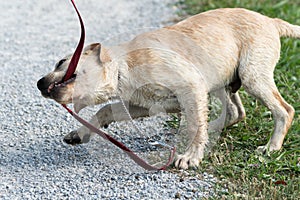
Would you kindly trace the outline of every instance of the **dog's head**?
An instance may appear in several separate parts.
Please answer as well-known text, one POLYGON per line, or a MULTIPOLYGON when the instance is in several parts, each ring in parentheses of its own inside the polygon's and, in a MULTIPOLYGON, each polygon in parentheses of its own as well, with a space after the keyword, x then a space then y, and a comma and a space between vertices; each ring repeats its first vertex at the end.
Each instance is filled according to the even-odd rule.
POLYGON ((112 64, 109 54, 98 42, 85 47, 81 56, 76 70, 72 78, 64 82, 61 82, 68 68, 72 56, 70 55, 65 57, 56 63, 54 71, 51 72, 42 78, 37 82, 37 86, 41 93, 44 97, 53 99, 59 103, 63 104, 74 103, 75 105, 75 109, 79 110, 88 105, 102 103, 108 100, 113 92, 116 88, 117 74, 117 69, 112 64))

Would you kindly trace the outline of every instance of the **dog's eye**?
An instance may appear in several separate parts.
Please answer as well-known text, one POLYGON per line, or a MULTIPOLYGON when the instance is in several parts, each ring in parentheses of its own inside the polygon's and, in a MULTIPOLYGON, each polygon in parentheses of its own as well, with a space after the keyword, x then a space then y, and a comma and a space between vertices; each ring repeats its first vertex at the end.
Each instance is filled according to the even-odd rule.
POLYGON ((63 59, 61 60, 57 63, 56 68, 57 70, 66 60, 67 59, 63 59))

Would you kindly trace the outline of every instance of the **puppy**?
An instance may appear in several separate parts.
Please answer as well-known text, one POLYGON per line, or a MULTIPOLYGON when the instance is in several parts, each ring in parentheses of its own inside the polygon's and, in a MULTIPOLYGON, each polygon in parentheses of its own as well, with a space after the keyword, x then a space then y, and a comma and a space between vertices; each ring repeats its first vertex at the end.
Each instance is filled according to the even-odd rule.
MULTIPOLYGON (((278 91, 273 78, 273 72, 280 55, 280 37, 291 37, 300 38, 300 26, 292 25, 280 19, 273 19, 245 9, 235 8, 228 8, 208 11, 191 17, 171 26, 139 35, 130 42, 111 47, 104 47, 99 44, 91 44, 85 48, 73 79, 65 83, 59 84, 66 72, 71 56, 66 57, 59 61, 53 71, 38 81, 37 85, 43 96, 64 104, 73 103, 77 112, 86 106, 103 103, 121 97, 128 105, 132 118, 145 117, 149 115, 153 106, 158 105, 168 113, 183 113, 187 122, 186 130, 191 139, 184 154, 178 156, 175 162, 176 167, 185 169, 189 167, 197 167, 204 155, 204 149, 208 142, 208 129, 219 130, 227 126, 237 123, 246 116, 237 91, 242 85, 248 93, 261 101, 272 112, 275 122, 274 132, 267 145, 258 148, 262 151, 270 151, 279 150, 291 124, 294 114, 294 109, 282 97, 278 91), (222 113, 220 117, 208 125, 208 93, 216 93, 222 101, 222 113)), ((112 122, 126 119, 121 103, 116 101, 112 107, 110 103, 103 107, 92 117, 91 122, 98 127, 106 126, 112 122)), ((89 141, 91 133, 86 127, 80 127, 79 129, 68 134, 64 139, 68 144, 77 144, 89 141)))

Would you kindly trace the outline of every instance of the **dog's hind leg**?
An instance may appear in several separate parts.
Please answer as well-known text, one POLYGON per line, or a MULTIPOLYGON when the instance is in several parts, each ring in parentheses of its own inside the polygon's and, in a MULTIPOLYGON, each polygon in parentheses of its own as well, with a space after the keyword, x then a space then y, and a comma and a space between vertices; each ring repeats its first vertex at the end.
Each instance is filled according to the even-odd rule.
POLYGON ((246 91, 252 95, 260 100, 272 113, 274 119, 275 125, 274 132, 269 141, 267 145, 258 148, 259 151, 264 152, 267 150, 271 151, 280 149, 290 126, 291 126, 294 114, 294 108, 285 101, 280 94, 275 84, 273 77, 273 69, 265 65, 261 65, 262 62, 258 62, 256 66, 247 66, 247 69, 240 71, 240 76, 244 87, 246 91))
POLYGON ((220 99, 220 100, 222 104, 222 111, 220 115, 217 119, 210 122, 209 125, 209 132, 211 131, 215 131, 219 132, 220 131, 226 127, 231 126, 237 123, 245 118, 246 114, 245 115, 245 110, 242 103, 240 98, 238 92, 233 93, 229 91, 227 91, 223 88, 213 93, 213 95, 220 99))
MULTIPOLYGON (((94 115, 90 121, 91 124, 98 128, 107 126, 111 123, 115 121, 120 121, 129 120, 129 118, 128 114, 124 111, 124 107, 122 103, 121 102, 117 102, 117 103, 108 104, 103 107, 94 115)), ((80 128, 76 130, 71 132, 64 137, 64 141, 68 144, 74 145, 88 142, 93 134, 87 127, 83 126, 80 127, 80 128)), ((137 106, 129 105, 128 109, 130 114, 132 118, 144 117, 149 116, 149 111, 148 109, 137 106)))
POLYGON ((274 119, 275 125, 274 132, 269 141, 267 145, 259 147, 258 149, 260 152, 264 152, 267 150, 271 151, 278 150, 281 148, 284 139, 292 123, 293 118, 294 114, 294 108, 285 101, 281 96, 273 81, 269 79, 266 84, 266 80, 261 77, 255 84, 251 83, 251 87, 245 85, 245 90, 255 97, 262 101, 265 106, 271 111, 274 119))
POLYGON ((229 92, 228 92, 227 96, 226 107, 226 120, 225 127, 228 127, 233 125, 239 122, 244 119, 246 115, 245 110, 242 103, 239 95, 238 92, 233 93, 229 92))
MULTIPOLYGON (((220 116, 216 119, 212 121, 209 122, 208 129, 209 132, 219 132, 224 128, 226 120, 226 112, 227 112, 226 108, 227 100, 228 102, 226 93, 225 88, 221 88, 223 89, 220 89, 211 93, 210 92, 211 98, 214 97, 218 98, 221 102, 221 107, 222 105, 221 112, 220 116)), ((213 112, 212 110, 211 112, 213 112)))

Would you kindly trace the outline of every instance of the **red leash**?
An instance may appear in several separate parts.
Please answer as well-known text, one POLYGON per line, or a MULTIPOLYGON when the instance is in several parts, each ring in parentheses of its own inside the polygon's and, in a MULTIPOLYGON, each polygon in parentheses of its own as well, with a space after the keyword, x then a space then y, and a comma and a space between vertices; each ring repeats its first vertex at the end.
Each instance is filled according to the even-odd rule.
POLYGON ((64 82, 69 79, 71 78, 75 71, 79 61, 84 44, 85 36, 85 30, 84 26, 83 21, 79 12, 73 0, 71 0, 72 4, 75 9, 79 19, 81 28, 81 35, 80 40, 78 44, 69 64, 67 71, 62 81, 64 82))
MULTIPOLYGON (((97 128, 82 118, 70 109, 64 104, 61 105, 76 119, 82 124, 91 130, 91 131, 96 133, 103 138, 107 140, 108 140, 121 149, 133 160, 139 165, 145 169, 148 170, 165 170, 172 162, 175 154, 176 148, 174 147, 173 146, 170 150, 170 155, 167 163, 161 167, 156 167, 149 164, 139 157, 132 151, 122 143, 118 141, 103 131, 97 128)), ((71 78, 73 75, 76 69, 84 44, 85 35, 85 31, 83 21, 77 8, 73 0, 71 0, 72 3, 75 9, 79 19, 81 27, 81 35, 80 40, 76 49, 72 57, 66 73, 62 81, 64 82, 71 78)))
POLYGON ((121 149, 133 160, 139 165, 145 169, 148 170, 164 170, 172 163, 175 153, 176 150, 174 146, 171 150, 170 148, 170 154, 168 162, 163 166, 161 167, 155 167, 149 164, 139 157, 132 151, 122 143, 118 141, 103 131, 95 127, 91 124, 85 120, 80 117, 66 106, 67 105, 62 104, 63 107, 76 119, 82 124, 91 130, 91 131, 96 133, 103 138, 107 140, 108 140, 121 149))

